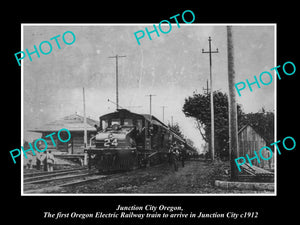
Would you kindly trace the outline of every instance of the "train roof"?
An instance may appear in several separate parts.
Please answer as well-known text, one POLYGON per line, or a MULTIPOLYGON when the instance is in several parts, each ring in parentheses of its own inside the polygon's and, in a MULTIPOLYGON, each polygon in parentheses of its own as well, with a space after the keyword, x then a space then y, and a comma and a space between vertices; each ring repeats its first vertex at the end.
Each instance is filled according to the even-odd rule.
POLYGON ((126 109, 118 109, 117 111, 110 113, 104 115, 100 117, 100 121, 102 119, 106 119, 121 115, 125 118, 126 116, 131 115, 137 118, 145 119, 155 125, 163 127, 163 128, 168 130, 179 140, 183 142, 185 142, 185 140, 177 134, 165 124, 158 119, 154 116, 149 114, 142 114, 134 113, 126 109))
POLYGON ((120 116, 125 118, 126 117, 129 115, 133 116, 137 118, 144 119, 150 122, 150 121, 154 124, 159 126, 163 126, 163 127, 167 128, 169 127, 154 116, 152 114, 152 116, 148 114, 140 114, 134 113, 126 109, 118 109, 118 111, 106 114, 101 116, 100 119, 104 119, 111 118, 116 116, 120 116))
POLYGON ((163 127, 167 128, 169 127, 154 116, 153 115, 151 116, 150 114, 139 114, 142 115, 147 121, 151 122, 150 121, 154 124, 159 126, 163 126, 163 127), (152 117, 152 120, 151 118, 152 117))

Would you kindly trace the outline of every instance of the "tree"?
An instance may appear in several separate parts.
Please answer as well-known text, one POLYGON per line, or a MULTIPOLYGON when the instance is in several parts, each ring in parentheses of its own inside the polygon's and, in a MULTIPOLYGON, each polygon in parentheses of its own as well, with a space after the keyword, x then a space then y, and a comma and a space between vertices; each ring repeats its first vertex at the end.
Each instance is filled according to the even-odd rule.
MULTIPOLYGON (((229 127, 228 122, 228 98, 227 94, 219 91, 213 91, 214 105, 214 111, 215 135, 215 151, 216 157, 221 156, 228 156, 228 147, 229 135, 228 131, 229 127)), ((183 111, 186 116, 195 118, 197 127, 203 139, 208 143, 210 143, 211 133, 210 131, 211 127, 210 102, 210 93, 200 94, 196 94, 195 92, 192 96, 187 97, 183 106, 183 111)), ((242 110, 240 105, 237 105, 238 115, 239 120, 244 114, 242 110)), ((209 151, 211 151, 210 148, 209 146, 209 151)))
MULTIPOLYGON (((227 157, 229 156, 229 151, 228 153, 229 145, 229 135, 228 112, 228 98, 227 94, 219 91, 215 91, 213 95, 214 99, 215 129, 215 146, 216 156, 227 157)), ((194 93, 193 95, 186 98, 183 106, 183 110, 184 114, 188 117, 193 117, 195 120, 196 126, 205 142, 210 143, 211 134, 210 129, 211 122, 210 117, 210 97, 209 93, 203 94, 198 94, 194 93)), ((251 125, 258 133, 266 139, 267 145, 274 142, 274 112, 269 112, 262 108, 260 112, 252 113, 245 114, 242 110, 241 105, 237 104, 238 120, 238 129, 240 129, 247 124, 251 125)), ((210 145, 209 147, 209 154, 210 152, 210 145)))

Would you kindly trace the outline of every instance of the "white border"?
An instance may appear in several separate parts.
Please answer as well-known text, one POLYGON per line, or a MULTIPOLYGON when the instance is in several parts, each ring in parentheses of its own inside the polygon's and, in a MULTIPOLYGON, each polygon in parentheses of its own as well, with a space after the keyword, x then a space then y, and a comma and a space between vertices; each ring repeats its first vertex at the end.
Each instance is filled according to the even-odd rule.
MULTIPOLYGON (((23 101, 24 95, 23 96, 24 90, 24 77, 23 72, 24 74, 24 70, 23 63, 25 62, 21 62, 21 145, 19 146, 23 146, 24 142, 24 125, 23 121, 24 115, 23 101)), ((24 155, 21 154, 21 196, 25 195, 23 189, 23 176, 24 172, 23 168, 23 161, 24 155)), ((25 50, 24 49, 24 39, 23 24, 21 24, 21 51, 25 50)), ((21 152, 21 149, 20 150, 21 152)))
MULTIPOLYGON (((109 194, 105 193, 93 194, 77 194, 73 193, 63 194, 33 194, 35 193, 30 194, 24 193, 23 186, 23 155, 21 158, 21 196, 277 196, 277 152, 274 158, 274 169, 275 173, 274 186, 274 193, 248 193, 230 194, 224 193, 206 194, 188 193, 190 194, 178 193, 165 193, 163 194, 159 193, 155 194, 149 193, 144 194, 126 193, 119 193, 109 194)), ((90 23, 42 23, 38 24, 26 23, 21 23, 21 51, 24 51, 23 38, 24 34, 23 30, 24 26, 154 26, 150 23, 132 23, 128 24, 112 23, 113 24, 107 23, 100 24, 90 23)), ((225 24, 219 23, 205 23, 201 24, 197 23, 193 23, 191 24, 180 24, 180 26, 245 26, 274 26, 274 67, 277 66, 277 23, 230 23, 225 24)), ((23 103, 24 79, 23 71, 24 60, 21 65, 21 146, 23 146, 23 138, 24 131, 23 120, 24 112, 23 103)), ((274 135, 275 143, 277 140, 277 79, 273 79, 275 80, 274 87, 274 114, 275 120, 274 135)), ((161 24, 164 26, 165 24, 161 24)))

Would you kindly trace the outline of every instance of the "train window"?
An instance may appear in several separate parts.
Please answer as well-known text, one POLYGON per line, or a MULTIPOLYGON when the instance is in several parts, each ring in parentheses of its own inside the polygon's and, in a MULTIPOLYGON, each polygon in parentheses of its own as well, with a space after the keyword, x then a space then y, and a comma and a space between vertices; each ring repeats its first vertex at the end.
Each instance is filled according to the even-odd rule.
POLYGON ((131 119, 124 119, 124 125, 127 125, 132 126, 133 124, 133 120, 131 119))
POLYGON ((102 129, 106 129, 108 126, 108 120, 102 120, 102 129))
POLYGON ((120 119, 112 119, 111 121, 111 125, 117 124, 120 125, 120 119))

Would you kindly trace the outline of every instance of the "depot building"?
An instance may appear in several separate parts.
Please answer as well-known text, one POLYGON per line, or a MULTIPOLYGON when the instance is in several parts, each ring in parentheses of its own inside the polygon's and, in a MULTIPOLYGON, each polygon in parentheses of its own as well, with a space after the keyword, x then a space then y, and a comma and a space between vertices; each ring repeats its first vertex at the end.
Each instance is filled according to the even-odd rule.
MULTIPOLYGON (((71 115, 70 115, 54 121, 50 122, 29 131, 34 132, 41 133, 41 137, 47 141, 47 149, 52 151, 56 155, 84 155, 84 117, 79 115, 76 113, 71 115), (71 138, 68 142, 64 143, 58 140, 57 136, 55 134, 53 137, 56 147, 50 138, 46 138, 46 136, 54 132, 58 132, 61 128, 65 128, 69 130, 71 134, 71 138)), ((97 125, 100 123, 97 121, 86 117, 87 141, 89 141, 92 136, 96 134, 96 129, 95 125, 97 125)), ((39 144, 39 149, 45 149, 45 143, 41 141, 39 144)), ((64 133, 62 133, 62 140, 64 137, 64 133)))

